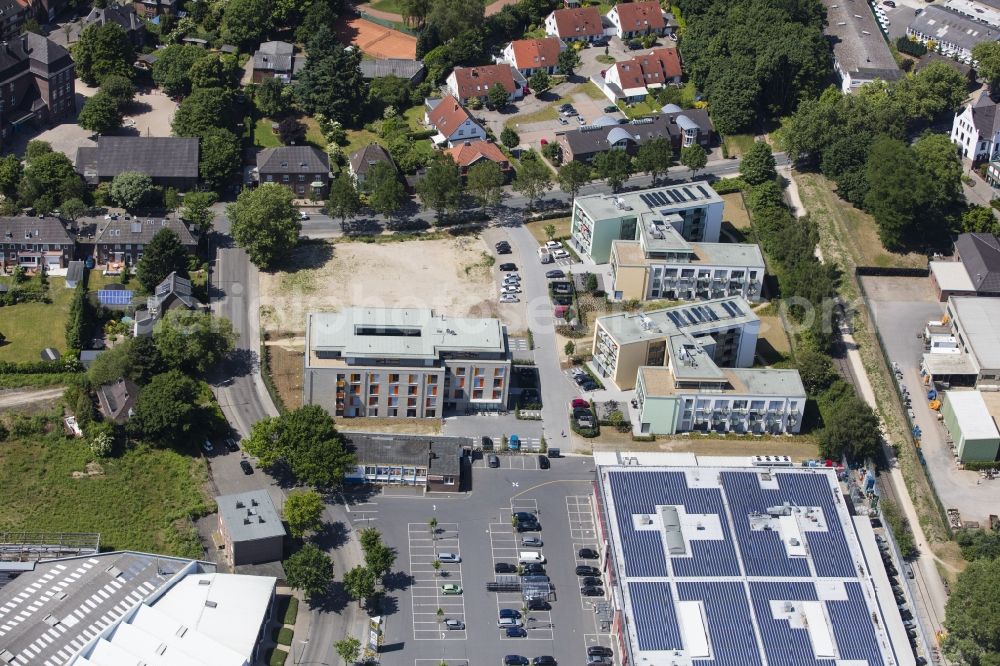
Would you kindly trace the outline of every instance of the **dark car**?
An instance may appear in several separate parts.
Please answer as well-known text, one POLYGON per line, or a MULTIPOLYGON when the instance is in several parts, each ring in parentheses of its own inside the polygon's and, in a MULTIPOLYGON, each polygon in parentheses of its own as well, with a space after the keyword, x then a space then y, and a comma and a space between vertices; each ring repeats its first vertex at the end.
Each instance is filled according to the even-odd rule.
POLYGON ((549 459, 544 455, 538 455, 538 465, 539 469, 550 469, 550 464, 549 459))
POLYGON ((240 460, 240 466, 243 471, 245 475, 250 475, 254 473, 252 465, 246 460, 240 460))
POLYGON ((518 511, 513 513, 513 517, 518 521, 536 521, 537 517, 534 513, 522 511, 518 511))
POLYGON ((225 445, 228 450, 232 452, 236 452, 240 450, 238 445, 234 438, 226 438, 225 445))
POLYGON ((597 389, 598 385, 593 380, 589 378, 578 384, 584 391, 593 391, 597 389))
POLYGON ((502 247, 510 247, 510 243, 507 241, 500 241, 495 244, 495 246, 498 250, 502 247))
POLYGON ((517 266, 513 263, 504 263, 500 264, 499 268, 501 271, 508 272, 517 271, 517 266))
POLYGON ((595 567, 587 565, 578 565, 575 570, 576 576, 600 576, 600 570, 595 567))
POLYGON ((511 638, 522 638, 527 636, 527 632, 523 628, 517 627, 508 627, 505 632, 506 637, 511 638))
POLYGON ((510 618, 517 619, 521 617, 521 613, 517 609, 505 608, 499 610, 498 618, 510 618))
POLYGON ((487 436, 483 436, 481 439, 481 444, 484 451, 491 451, 493 448, 493 442, 491 438, 487 436))
POLYGON ((554 657, 545 655, 546 656, 539 656, 535 657, 532 661, 532 666, 556 666, 557 663, 554 657))
POLYGON ((573 408, 573 417, 576 419, 587 417, 588 418, 593 418, 593 412, 588 408, 573 408))
POLYGON ((530 662, 526 657, 518 655, 505 655, 503 662, 504 666, 529 666, 530 662))
POLYGON ((603 596, 604 592, 602 588, 594 586, 585 586, 581 588, 581 594, 584 596, 603 596))
POLYGON ((552 607, 548 602, 542 599, 531 599, 527 601, 527 609, 533 611, 539 611, 548 610, 552 607))
POLYGON ((610 40, 607 36, 601 36, 592 41, 591 44, 594 46, 605 46, 609 44, 610 40))
POLYGON ((589 576, 581 579, 580 584, 584 586, 598 586, 602 585, 603 581, 597 577, 589 576))
POLYGON ((499 562, 495 564, 494 569, 496 574, 517 573, 517 566, 511 563, 499 562))
POLYGON ((896 3, 892 0, 883 0, 883 5, 891 8, 895 8, 896 7, 896 3))
POLYGON ((523 575, 536 574, 544 574, 545 570, 544 566, 540 563, 530 563, 523 565, 523 575))
POLYGON ((511 248, 508 245, 507 247, 503 247, 497 248, 497 254, 502 255, 511 254, 512 252, 511 248))
POLYGON ((615 105, 608 105, 603 108, 603 112, 606 113, 611 113, 616 112, 620 109, 615 105))
POLYGON ((607 647, 598 645, 596 646, 589 646, 587 649, 587 656, 611 656, 613 653, 611 649, 607 647))
POLYGON ((540 524, 536 521, 523 521, 518 523, 517 528, 517 532, 538 531, 542 530, 540 524))
POLYGON ((578 557, 582 559, 598 559, 599 555, 597 551, 591 548, 580 548, 578 551, 578 557))
POLYGON ((643 46, 642 42, 638 40, 630 40, 627 44, 627 48, 630 50, 642 50, 643 46))
POLYGON ((499 458, 494 454, 490 454, 487 458, 487 463, 490 468, 500 468, 500 463, 499 458))
POLYGON ((545 276, 549 279, 557 279, 564 278, 565 274, 563 270, 558 269, 554 269, 546 272, 545 276))

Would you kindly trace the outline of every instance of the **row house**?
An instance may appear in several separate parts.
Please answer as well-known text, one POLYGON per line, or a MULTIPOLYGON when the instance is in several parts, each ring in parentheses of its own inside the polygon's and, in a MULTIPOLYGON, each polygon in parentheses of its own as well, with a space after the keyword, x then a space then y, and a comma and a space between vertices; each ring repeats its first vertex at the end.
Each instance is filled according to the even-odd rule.
POLYGON ((44 266, 49 269, 65 268, 73 256, 75 243, 57 217, 38 217, 18 216, 16 217, 0 217, 0 270, 7 272, 18 266, 32 270, 44 266))

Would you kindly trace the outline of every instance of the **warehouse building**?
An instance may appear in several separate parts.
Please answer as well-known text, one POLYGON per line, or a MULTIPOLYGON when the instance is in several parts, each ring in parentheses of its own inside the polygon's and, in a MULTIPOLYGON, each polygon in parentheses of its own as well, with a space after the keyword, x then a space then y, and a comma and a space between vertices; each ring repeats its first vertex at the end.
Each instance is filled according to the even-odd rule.
POLYGON ((941 407, 944 424, 950 436, 956 452, 961 462, 980 461, 995 461, 1000 450, 1000 433, 995 419, 1000 415, 1000 394, 995 392, 985 393, 973 390, 945 392, 941 407))
POLYGON ((956 344, 954 348, 930 349, 922 356, 921 369, 939 388, 972 387, 984 390, 1000 391, 1000 329, 997 325, 1000 320, 1000 299, 963 296, 953 296, 948 299, 945 317, 937 328, 949 329, 956 344))

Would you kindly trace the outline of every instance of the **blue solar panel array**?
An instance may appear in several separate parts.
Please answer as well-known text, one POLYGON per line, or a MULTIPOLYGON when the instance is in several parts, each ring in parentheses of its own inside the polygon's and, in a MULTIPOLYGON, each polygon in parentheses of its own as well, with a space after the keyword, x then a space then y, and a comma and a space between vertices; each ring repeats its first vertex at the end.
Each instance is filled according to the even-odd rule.
POLYGON ((683 601, 703 601, 714 661, 717 666, 745 666, 762 662, 756 640, 747 640, 747 634, 752 631, 753 624, 747 601, 744 584, 740 582, 679 582, 677 586, 679 599, 683 601))
POLYGON ((679 650, 683 648, 672 596, 670 584, 665 582, 636 582, 629 585, 631 595, 633 619, 636 626, 639 648, 645 651, 679 650))
POLYGON ((770 604, 771 600, 790 601, 817 601, 815 586, 810 582, 754 582, 749 584, 755 614, 769 665, 774 666, 834 666, 834 660, 816 660, 812 649, 807 630, 803 628, 792 628, 787 620, 775 618, 770 604))
POLYGON ((116 305, 120 306, 129 305, 132 300, 134 292, 129 290, 98 290, 98 299, 101 305, 116 305))
POLYGON ((841 660, 867 660, 870 666, 875 666, 883 664, 877 638, 871 623, 859 619, 869 617, 869 612, 860 583, 848 581, 845 585, 849 597, 848 601, 828 601, 826 606, 833 628, 834 636, 840 652, 841 660))

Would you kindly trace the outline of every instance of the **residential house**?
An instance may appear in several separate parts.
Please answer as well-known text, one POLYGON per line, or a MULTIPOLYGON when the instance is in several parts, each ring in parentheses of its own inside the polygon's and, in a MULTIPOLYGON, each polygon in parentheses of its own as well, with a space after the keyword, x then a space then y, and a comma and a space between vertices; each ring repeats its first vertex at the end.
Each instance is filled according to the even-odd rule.
POLYGON ((463 142, 445 151, 459 165, 462 176, 466 176, 470 168, 484 160, 493 162, 499 166, 506 182, 510 180, 513 174, 509 160, 495 143, 481 140, 463 142))
POLYGON ((219 530, 222 540, 226 563, 232 566, 248 565, 279 561, 283 558, 283 549, 285 530, 279 513, 267 489, 262 489, 216 497, 219 516, 219 530))
POLYGON ((0 38, 6 41, 13 40, 20 34, 22 25, 31 13, 29 3, 25 0, 2 0, 0 3, 0 38))
POLYGON ((286 83, 290 83, 295 76, 305 65, 306 57, 301 54, 295 55, 295 45, 280 41, 270 41, 261 44, 253 55, 253 70, 252 79, 254 83, 259 83, 268 78, 277 78, 286 83))
POLYGON ((29 32, 0 45, 0 79, 3 89, 3 103, 0 107, 0 140, 6 141, 12 133, 21 131, 30 126, 44 126, 58 119, 75 113, 75 67, 68 51, 45 37, 29 32))
POLYGON ((149 175, 155 185, 174 188, 181 191, 193 189, 198 183, 199 138, 174 137, 107 136, 98 136, 97 146, 78 148, 75 165, 76 171, 82 175, 87 183, 95 186, 101 182, 108 182, 122 172, 135 171, 149 175))
POLYGON ((155 289, 153 294, 147 298, 146 308, 136 310, 134 315, 133 336, 137 337, 151 335, 156 322, 172 309, 179 309, 194 310, 202 307, 200 302, 192 295, 192 286, 190 280, 181 277, 174 271, 169 274, 155 289))
POLYGON ((385 59, 362 60, 360 66, 363 77, 367 80, 391 76, 402 79, 411 85, 416 85, 424 79, 426 71, 423 61, 404 59, 391 58, 385 59))
POLYGON ((447 87, 452 96, 458 100, 463 105, 473 98, 477 98, 485 104, 488 100, 488 94, 494 85, 500 84, 508 94, 508 102, 523 98, 525 82, 519 71, 507 63, 499 64, 470 67, 456 67, 446 80, 447 87))
POLYGON ((1000 237, 989 233, 964 233, 957 237, 954 247, 954 261, 930 261, 930 277, 937 291, 939 301, 943 302, 954 296, 1000 297, 1000 237))
POLYGON ((303 404, 319 404, 337 419, 356 417, 411 418, 443 418, 447 412, 506 410, 511 368, 511 360, 505 325, 496 318, 458 318, 435 314, 429 309, 405 308, 347 308, 336 312, 314 312, 307 314, 303 392, 303 404))
POLYGON ((505 63, 515 68, 526 79, 530 78, 536 71, 543 71, 548 74, 555 74, 558 63, 558 56, 566 47, 559 38, 551 36, 539 39, 525 39, 512 41, 506 45, 497 61, 505 63))
POLYGON ((954 118, 951 133, 951 141, 958 146, 962 156, 973 161, 986 160, 992 161, 1000 158, 1000 104, 992 98, 988 89, 982 89, 972 102, 966 105, 954 118))
POLYGON ((668 25, 658 0, 647 0, 638 2, 618 3, 605 15, 613 26, 613 34, 624 40, 649 34, 664 35, 668 30, 668 25))
POLYGON ((954 11, 949 7, 941 7, 934 5, 927 5, 920 14, 915 15, 906 31, 907 35, 925 44, 932 41, 937 49, 945 56, 956 57, 963 62, 973 64, 972 49, 979 43, 1000 40, 1000 29, 983 22, 980 18, 971 18, 954 11))
POLYGON ((680 84, 683 72, 677 48, 656 48, 646 54, 635 56, 627 61, 617 62, 603 73, 601 89, 611 102, 622 100, 628 103, 640 102, 653 91, 667 86, 680 84))
POLYGON ((710 120, 705 110, 693 110, 680 113, 665 113, 639 118, 623 123, 609 116, 600 116, 588 125, 575 129, 557 133, 556 139, 562 151, 564 161, 576 160, 590 163, 596 155, 611 150, 622 150, 634 156, 645 143, 659 138, 667 139, 675 151, 695 143, 705 146, 710 144, 712 133, 710 120))
POLYGON ((469 111, 454 97, 449 94, 440 99, 429 98, 425 100, 425 114, 424 123, 438 132, 431 140, 436 146, 445 144, 450 147, 472 140, 485 140, 487 136, 484 128, 478 124, 469 111))
POLYGON ((62 46, 67 47, 78 42, 84 29, 92 25, 102 26, 111 23, 121 26, 125 31, 128 39, 135 49, 140 49, 144 46, 146 33, 144 21, 139 17, 133 5, 109 5, 102 8, 94 7, 87 16, 78 21, 63 24, 60 28, 52 30, 49 37, 52 41, 62 46))
POLYGON ((560 38, 563 42, 582 41, 590 42, 604 36, 606 33, 601 14, 596 6, 589 6, 585 7, 558 9, 549 14, 544 21, 546 34, 560 38))
POLYGON ((345 483, 420 487, 425 492, 454 492, 462 488, 462 455, 473 448, 473 439, 466 437, 454 437, 390 434, 344 433, 347 445, 355 455, 356 467, 345 474, 345 483))
POLYGON ((164 229, 169 229, 175 233, 186 250, 193 253, 196 249, 197 241, 182 221, 176 216, 161 218, 147 218, 116 216, 117 219, 106 220, 98 218, 94 244, 94 256, 97 264, 105 265, 112 264, 120 267, 133 265, 141 259, 145 247, 157 233, 164 229))
POLYGON ((50 269, 66 267, 73 255, 74 243, 59 219, 55 217, 38 217, 19 216, 15 217, 0 217, 0 270, 7 272, 17 265, 29 269, 36 269, 43 265, 50 269))
POLYGON ((136 11, 140 16, 149 20, 153 20, 157 17, 166 14, 172 14, 176 15, 181 0, 134 0, 133 5, 136 11))
POLYGON ((291 189, 297 199, 311 199, 318 200, 325 199, 329 190, 330 174, 329 156, 323 151, 313 146, 285 146, 266 149, 257 154, 257 176, 261 184, 272 183, 280 184, 291 189))
POLYGON ((363 187, 369 169, 376 164, 381 163, 387 163, 393 167, 394 171, 398 171, 394 162, 386 150, 380 145, 374 142, 362 148, 351 155, 348 162, 349 171, 359 188, 363 187))
POLYGON ((139 394, 139 387, 133 382, 126 378, 119 378, 115 383, 101 385, 97 390, 98 406, 100 412, 105 420, 120 424, 125 422, 131 418, 134 412, 134 407, 139 394))
POLYGON ((660 113, 671 120, 668 129, 675 150, 697 144, 707 148, 711 146, 715 137, 714 127, 707 109, 682 109, 674 104, 666 104, 660 113))

